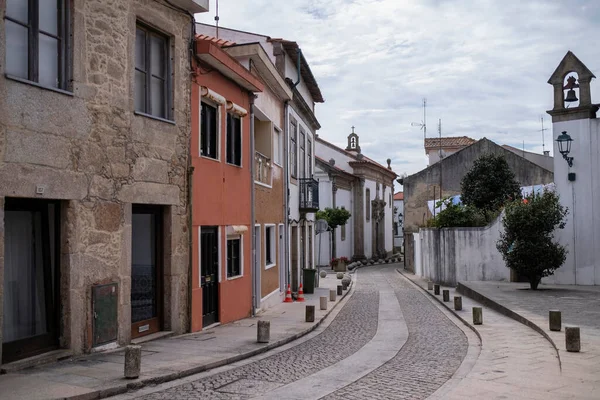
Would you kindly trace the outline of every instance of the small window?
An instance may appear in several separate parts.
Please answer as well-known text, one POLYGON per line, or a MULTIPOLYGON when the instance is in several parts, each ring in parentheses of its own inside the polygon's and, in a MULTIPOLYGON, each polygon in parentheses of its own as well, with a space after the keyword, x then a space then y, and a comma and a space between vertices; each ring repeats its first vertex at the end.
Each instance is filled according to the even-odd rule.
POLYGON ((6 4, 5 23, 6 50, 5 71, 8 75, 38 83, 43 86, 51 87, 64 90, 68 90, 69 81, 68 52, 70 29, 70 13, 69 0, 8 0, 6 4))
POLYGON ((297 124, 295 120, 291 118, 290 125, 290 141, 291 141, 289 153, 290 161, 290 171, 291 177, 297 178, 297 124))
POLYGON ((265 226, 265 263, 267 267, 275 265, 275 226, 265 226))
POLYGON ((313 174, 312 169, 312 142, 309 138, 308 140, 307 147, 307 171, 308 173, 306 177, 311 178, 313 174))
POLYGON ((201 106, 201 119, 200 123, 201 125, 200 129, 201 143, 201 156, 218 159, 218 132, 217 123, 218 113, 217 108, 202 101, 201 106))
POLYGON ((171 108, 169 51, 169 37, 138 23, 136 30, 135 57, 135 111, 161 118, 168 119, 172 118, 171 108))
POLYGON ((232 164, 237 166, 241 166, 241 143, 242 139, 241 130, 241 118, 228 112, 227 117, 227 163, 232 164))
POLYGON ((227 277, 229 278, 239 276, 241 275, 241 238, 227 238, 227 277))
POLYGON ((300 178, 305 178, 306 176, 306 160, 305 143, 305 139, 306 135, 304 130, 301 126, 300 129, 300 135, 299 142, 300 152, 299 156, 300 170, 300 178))
MULTIPOLYGON (((345 241, 346 239, 346 224, 342 225, 341 226, 341 241, 345 241)), ((345 207, 343 206, 340 208, 345 210, 345 207)))
POLYGON ((283 142, 281 139, 281 131, 275 127, 273 135, 273 160, 275 164, 281 165, 282 163, 282 159, 283 147, 282 149, 283 142))
POLYGON ((365 197, 366 205, 366 220, 369 221, 370 221, 371 217, 371 204, 370 193, 370 189, 366 189, 365 197))

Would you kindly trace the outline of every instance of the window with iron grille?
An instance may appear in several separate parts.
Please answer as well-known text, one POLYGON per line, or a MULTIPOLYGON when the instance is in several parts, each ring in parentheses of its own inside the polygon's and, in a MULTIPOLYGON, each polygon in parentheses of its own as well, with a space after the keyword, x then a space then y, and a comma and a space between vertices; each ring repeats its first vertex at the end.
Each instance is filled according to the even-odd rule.
POLYGON ((228 112, 227 117, 227 142, 226 147, 227 159, 227 163, 232 164, 237 166, 241 166, 241 143, 242 139, 241 128, 241 118, 228 112))
POLYGON ((227 238, 227 277, 229 278, 239 276, 241 275, 241 238, 227 238))
POLYGON ((202 156, 211 158, 218 159, 218 126, 217 122, 218 114, 217 108, 202 101, 201 106, 200 133, 201 148, 200 150, 202 156))
POLYGON ((40 85, 65 90, 70 90, 69 40, 70 34, 70 0, 6 0, 5 25, 6 49, 5 72, 9 77, 22 79, 34 82, 40 85))
POLYGON ((297 122, 292 118, 290 121, 290 142, 291 140, 290 147, 290 176, 296 178, 297 176, 297 122))
POLYGON ((138 22, 136 26, 135 61, 135 111, 141 113, 164 119, 172 119, 170 70, 169 37, 138 22))

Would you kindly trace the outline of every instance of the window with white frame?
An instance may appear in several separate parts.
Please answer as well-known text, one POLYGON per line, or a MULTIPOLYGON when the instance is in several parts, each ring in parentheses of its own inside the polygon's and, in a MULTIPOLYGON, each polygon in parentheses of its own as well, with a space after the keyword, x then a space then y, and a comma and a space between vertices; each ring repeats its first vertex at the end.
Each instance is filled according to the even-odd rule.
POLYGON ((311 178, 313 174, 312 167, 312 141, 308 138, 307 145, 307 178, 311 178))
POLYGON ((241 276, 242 269, 242 241, 241 237, 227 237, 227 278, 231 278, 241 276))
POLYGON ((232 164, 237 166, 241 166, 242 145, 241 122, 241 118, 236 115, 231 113, 227 113, 227 135, 226 142, 227 140, 226 149, 227 159, 227 163, 232 164))
POLYGON ((306 134, 303 127, 300 127, 299 148, 300 146, 299 161, 300 173, 299 177, 301 178, 305 178, 306 176, 306 159, 305 144, 305 140, 306 134))
POLYGON ((282 131, 277 128, 274 129, 273 138, 273 160, 275 164, 282 165, 283 143, 282 139, 281 138, 281 132, 282 131))
POLYGON ((276 263, 276 250, 275 229, 275 225, 269 225, 265 227, 265 266, 268 267, 274 266, 276 263))
POLYGON ((201 103, 200 137, 201 145, 200 150, 202 156, 215 159, 218 159, 218 107, 203 101, 201 103))
POLYGON ((297 136, 298 130, 297 123, 295 119, 291 118, 290 121, 290 140, 289 159, 290 165, 289 165, 291 177, 296 178, 297 176, 297 136))
POLYGON ((6 2, 5 21, 5 73, 9 76, 35 82, 43 86, 51 87, 64 90, 69 90, 69 72, 70 68, 68 52, 70 33, 70 0, 10 0, 6 2))

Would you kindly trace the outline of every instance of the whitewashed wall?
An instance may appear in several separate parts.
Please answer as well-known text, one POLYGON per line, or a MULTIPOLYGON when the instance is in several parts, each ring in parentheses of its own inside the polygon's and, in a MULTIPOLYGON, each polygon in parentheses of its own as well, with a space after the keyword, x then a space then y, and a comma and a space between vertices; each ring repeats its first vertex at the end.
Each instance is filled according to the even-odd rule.
MULTIPOLYGON (((342 242, 342 228, 338 227, 336 230, 336 254, 338 258, 343 256, 351 259, 353 255, 353 217, 351 216, 346 225, 346 233, 345 240, 342 242)), ((353 203, 351 191, 338 188, 336 195, 336 207, 343 207, 351 213, 353 210, 353 203)))
POLYGON ((600 226, 600 142, 600 119, 583 119, 572 121, 553 123, 553 130, 555 138, 563 131, 567 131, 573 140, 570 156, 574 158, 573 167, 569 168, 567 163, 559 154, 557 143, 554 139, 554 153, 560 156, 554 157, 554 178, 556 190, 560 197, 561 204, 569 208, 569 212, 565 229, 557 231, 555 235, 558 241, 567 246, 569 252, 565 264, 555 272, 554 276, 543 279, 543 283, 573 284, 584 285, 600 285, 600 226), (576 173, 576 180, 572 182, 568 181, 567 175, 570 171, 576 173))

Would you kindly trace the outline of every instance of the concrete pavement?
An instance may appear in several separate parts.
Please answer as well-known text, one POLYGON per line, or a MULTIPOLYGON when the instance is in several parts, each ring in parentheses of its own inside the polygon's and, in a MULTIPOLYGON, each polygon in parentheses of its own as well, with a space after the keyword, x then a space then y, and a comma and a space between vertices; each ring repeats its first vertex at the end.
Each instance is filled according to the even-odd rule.
MULTIPOLYGON (((142 362, 141 375, 138 379, 127 380, 123 377, 124 363, 124 349, 83 356, 35 368, 15 372, 0 376, 0 400, 18 399, 29 400, 60 398, 82 400, 103 398, 125 392, 130 389, 177 379, 241 360, 293 341, 313 331, 342 299, 338 295, 335 303, 328 301, 328 311, 319 310, 319 296, 329 296, 329 291, 341 283, 332 272, 325 278, 320 280, 320 287, 315 289, 315 294, 306 294, 304 303, 282 303, 254 317, 190 334, 147 342, 142 345, 142 362), (256 344, 257 320, 271 320, 271 340, 269 344, 256 344), (315 323, 304 322, 306 304, 316 305, 315 323)), ((344 297, 349 293, 351 289, 344 292, 344 297)))

